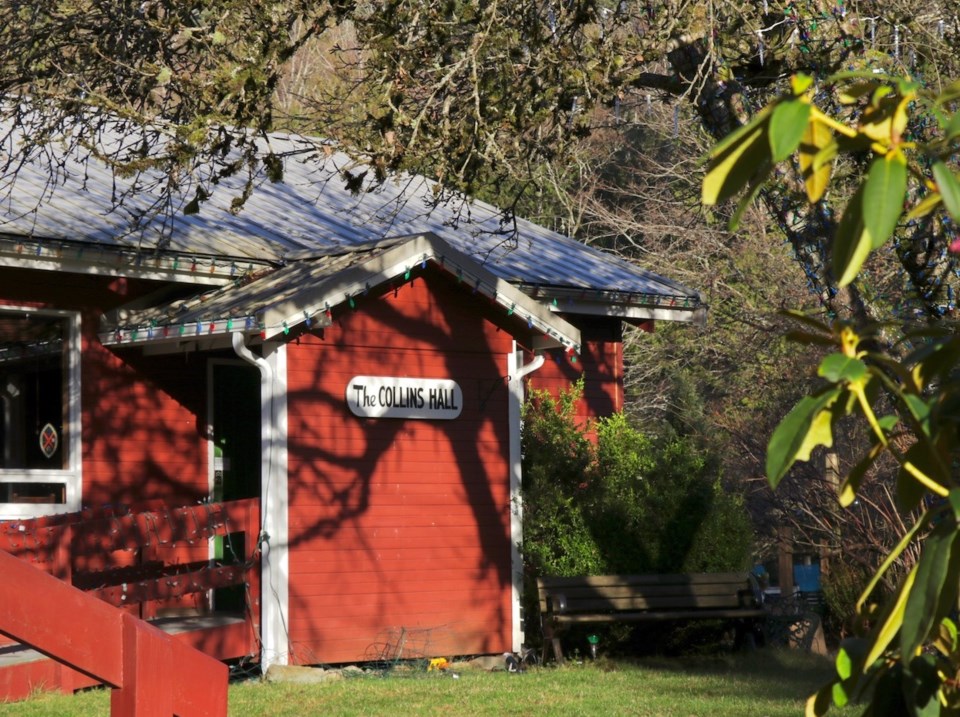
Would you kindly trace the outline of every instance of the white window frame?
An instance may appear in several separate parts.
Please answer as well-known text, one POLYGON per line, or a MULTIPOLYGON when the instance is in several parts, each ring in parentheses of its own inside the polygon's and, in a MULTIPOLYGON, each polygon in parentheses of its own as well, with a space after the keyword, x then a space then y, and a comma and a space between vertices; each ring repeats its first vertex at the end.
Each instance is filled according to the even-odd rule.
POLYGON ((81 417, 81 316, 78 312, 0 305, 0 314, 13 313, 60 317, 65 319, 66 332, 64 351, 66 355, 66 379, 65 394, 66 406, 64 448, 65 467, 60 469, 14 469, 0 468, 0 483, 55 483, 65 485, 65 503, 22 504, 0 502, 0 520, 31 518, 54 514, 79 511, 81 507, 82 484, 81 417))

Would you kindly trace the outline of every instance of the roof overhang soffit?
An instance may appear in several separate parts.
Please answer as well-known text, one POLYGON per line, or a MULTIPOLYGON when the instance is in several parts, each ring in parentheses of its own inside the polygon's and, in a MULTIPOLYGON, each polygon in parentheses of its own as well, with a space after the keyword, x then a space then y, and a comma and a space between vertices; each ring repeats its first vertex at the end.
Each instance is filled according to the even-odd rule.
POLYGON ((548 307, 487 270, 475 259, 457 250, 437 236, 427 233, 403 241, 371 258, 305 288, 287 300, 266 308, 263 314, 263 339, 271 339, 310 318, 327 314, 335 306, 353 302, 372 288, 400 277, 409 278, 416 267, 432 263, 455 278, 472 292, 483 295, 502 307, 506 315, 525 321, 530 328, 543 336, 538 347, 546 348, 559 346, 579 352, 581 341, 579 329, 551 311, 548 307))
POLYGON ((651 306, 605 303, 577 302, 570 306, 565 306, 562 302, 558 302, 560 311, 570 314, 611 317, 618 318, 630 322, 642 322, 651 320, 694 323, 699 326, 705 326, 707 321, 707 305, 700 304, 692 308, 685 307, 679 302, 670 303, 666 301, 660 306, 651 306))
MULTIPOLYGON (((309 270, 297 276, 300 285, 295 291, 283 293, 282 298, 226 319, 205 311, 203 307, 167 326, 138 325, 136 318, 122 326, 103 325, 99 338, 106 345, 145 345, 160 342, 209 341, 215 336, 237 331, 266 340, 282 337, 301 325, 320 327, 330 325, 330 315, 333 309, 345 304, 353 304, 372 289, 400 277, 408 280, 415 269, 431 263, 453 277, 472 293, 481 294, 502 308, 506 316, 526 322, 528 329, 540 335, 535 348, 563 347, 574 352, 580 352, 581 338, 577 328, 552 311, 550 307, 529 296, 484 268, 477 260, 457 250, 435 235, 424 234, 397 241, 372 256, 334 273, 325 275, 320 269, 312 277, 309 270)), ((264 277, 263 281, 275 281, 284 269, 264 277)), ((305 260, 289 268, 301 269, 309 263, 305 260)))
POLYGON ((77 241, 47 240, 42 238, 0 235, 0 267, 117 277, 216 286, 228 283, 243 273, 271 266, 267 261, 189 254, 183 252, 144 250, 123 246, 77 241))

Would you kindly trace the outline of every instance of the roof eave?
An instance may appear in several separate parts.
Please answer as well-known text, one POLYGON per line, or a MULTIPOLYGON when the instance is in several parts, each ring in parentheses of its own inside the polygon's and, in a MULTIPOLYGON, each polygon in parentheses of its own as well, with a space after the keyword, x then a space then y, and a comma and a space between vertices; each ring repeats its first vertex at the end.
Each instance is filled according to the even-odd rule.
POLYGON ((279 304, 268 308, 263 314, 264 338, 269 339, 312 317, 327 313, 336 306, 353 302, 356 297, 399 276, 408 277, 415 266, 431 263, 470 286, 472 291, 484 295, 505 309, 507 314, 526 321, 529 328, 540 332, 548 344, 579 351, 581 342, 579 329, 555 314, 550 309, 484 268, 474 259, 459 251, 432 233, 411 236, 408 240, 396 244, 376 256, 347 269, 279 304))
POLYGON ((135 321, 127 325, 109 326, 99 333, 104 345, 128 345, 166 343, 177 345, 187 340, 226 334, 240 330, 266 341, 285 335, 304 324, 317 327, 330 326, 332 310, 347 303, 353 306, 358 297, 401 276, 408 280, 414 268, 430 263, 444 271, 476 293, 486 297, 503 308, 507 317, 526 322, 528 329, 538 334, 537 345, 542 348, 561 347, 579 353, 581 344, 580 330, 550 309, 486 269, 478 262, 433 234, 425 233, 398 240, 391 239, 388 247, 375 255, 304 287, 280 301, 261 310, 227 318, 203 317, 203 307, 161 324, 144 325, 135 321))
POLYGON ((673 305, 653 306, 616 304, 585 303, 581 302, 574 304, 559 304, 553 310, 567 314, 610 317, 631 321, 645 321, 650 320, 692 323, 703 327, 707 320, 707 306, 702 304, 686 307, 679 303, 673 305))
POLYGON ((50 240, 34 237, 0 236, 0 267, 129 278, 203 285, 221 285, 254 268, 274 265, 263 261, 153 250, 138 250, 128 247, 85 242, 50 240))

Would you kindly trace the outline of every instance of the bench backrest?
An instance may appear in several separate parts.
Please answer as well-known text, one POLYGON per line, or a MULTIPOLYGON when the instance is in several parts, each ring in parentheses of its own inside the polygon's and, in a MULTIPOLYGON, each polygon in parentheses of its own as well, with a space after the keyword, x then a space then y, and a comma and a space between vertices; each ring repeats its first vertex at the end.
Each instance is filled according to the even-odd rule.
POLYGON ((756 603, 749 573, 743 572, 721 573, 669 574, 659 575, 622 575, 537 578, 541 613, 560 611, 566 614, 636 611, 656 611, 703 609, 730 609, 755 607, 756 603), (562 599, 564 606, 561 610, 555 603, 562 599))

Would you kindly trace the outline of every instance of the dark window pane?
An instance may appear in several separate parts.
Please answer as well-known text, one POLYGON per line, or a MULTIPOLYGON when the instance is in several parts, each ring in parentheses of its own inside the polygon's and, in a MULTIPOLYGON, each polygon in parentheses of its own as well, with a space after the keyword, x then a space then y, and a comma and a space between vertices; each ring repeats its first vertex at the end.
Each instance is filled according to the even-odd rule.
POLYGON ((60 317, 29 313, 0 313, 0 397, 3 413, 0 435, 3 450, 0 459, 0 467, 11 469, 65 469, 65 375, 66 320, 60 317))
POLYGON ((1 483, 0 488, 0 503, 65 504, 65 484, 61 483, 1 483))

